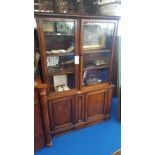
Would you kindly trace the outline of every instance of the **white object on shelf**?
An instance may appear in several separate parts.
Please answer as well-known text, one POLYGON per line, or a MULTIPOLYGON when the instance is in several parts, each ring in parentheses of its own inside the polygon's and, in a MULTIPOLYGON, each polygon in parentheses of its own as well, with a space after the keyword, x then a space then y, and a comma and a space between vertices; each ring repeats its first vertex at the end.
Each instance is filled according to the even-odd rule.
POLYGON ((75 64, 79 64, 79 56, 75 56, 75 64))
POLYGON ((58 65, 59 61, 59 56, 51 56, 53 57, 49 56, 47 58, 47 66, 54 66, 58 65))
POLYGON ((53 76, 54 86, 54 87, 57 92, 57 86, 64 85, 68 86, 67 85, 67 75, 55 75, 53 76))
POLYGON ((65 50, 68 52, 72 52, 74 50, 74 46, 71 46, 67 49, 65 50))
POLYGON ((63 85, 63 89, 64 91, 69 90, 69 87, 65 85, 64 87, 63 85))
POLYGON ((58 49, 60 50, 51 50, 51 53, 55 54, 64 53, 67 51, 63 49, 58 49))
POLYGON ((60 86, 58 86, 57 90, 58 92, 63 91, 63 88, 60 86))

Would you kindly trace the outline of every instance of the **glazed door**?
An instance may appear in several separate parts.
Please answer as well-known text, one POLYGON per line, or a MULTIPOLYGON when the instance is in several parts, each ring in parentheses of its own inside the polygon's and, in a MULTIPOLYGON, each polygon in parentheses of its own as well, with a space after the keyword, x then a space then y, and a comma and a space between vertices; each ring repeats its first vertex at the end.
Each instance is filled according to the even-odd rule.
POLYGON ((40 40, 41 44, 43 62, 42 63, 44 67, 44 79, 47 84, 48 82, 48 91, 51 92, 59 92, 68 91, 73 89, 77 89, 78 81, 77 83, 77 78, 78 66, 79 62, 77 61, 78 57, 77 48, 77 21, 72 19, 68 19, 48 18, 43 18, 39 20, 39 29, 41 36, 40 40))
POLYGON ((89 20, 83 19, 81 23, 81 36, 82 40, 81 41, 81 53, 82 57, 81 64, 81 86, 84 87, 100 84, 111 81, 111 76, 112 62, 114 51, 114 43, 116 31, 116 21, 106 20, 89 20))

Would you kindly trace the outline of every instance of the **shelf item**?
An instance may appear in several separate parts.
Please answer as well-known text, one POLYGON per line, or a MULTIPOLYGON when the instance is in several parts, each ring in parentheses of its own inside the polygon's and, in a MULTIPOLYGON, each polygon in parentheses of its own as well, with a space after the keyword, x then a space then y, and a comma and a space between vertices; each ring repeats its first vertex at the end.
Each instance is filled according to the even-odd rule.
POLYGON ((67 75, 56 75, 52 78, 54 78, 54 83, 55 91, 58 92, 70 90, 70 89, 67 85, 67 75))
POLYGON ((68 52, 70 53, 46 53, 47 56, 65 56, 74 55, 76 53, 72 52, 68 52))
POLYGON ((70 90, 68 86, 64 85, 59 85, 57 86, 56 87, 56 92, 58 92, 70 90))
POLYGON ((54 54, 52 55, 57 54, 66 54, 72 52, 74 50, 74 46, 70 46, 70 47, 65 50, 65 49, 54 50, 46 51, 46 54, 49 54, 47 55, 54 54))
POLYGON ((100 79, 98 79, 94 76, 96 75, 90 75, 86 80, 86 84, 88 85, 92 85, 96 84, 101 83, 102 80, 100 79))
POLYGON ((109 66, 107 65, 102 66, 104 65, 100 66, 90 66, 86 68, 83 69, 83 71, 94 70, 100 69, 109 68, 109 66))
POLYGON ((64 65, 74 64, 74 58, 73 60, 63 61, 65 62, 60 62, 60 66, 61 65, 65 66, 64 65))
POLYGON ((111 52, 111 49, 88 49, 86 50, 85 48, 84 53, 87 54, 100 53, 104 53, 105 52, 106 53, 111 52))
POLYGON ((54 56, 50 57, 52 56, 47 56, 47 64, 49 71, 50 69, 51 71, 52 67, 58 68, 59 66, 58 67, 59 61, 59 56, 54 56))
POLYGON ((74 73, 74 68, 69 67, 71 68, 64 68, 66 69, 62 68, 58 67, 58 68, 51 67, 51 69, 47 71, 49 71, 49 76, 58 75, 72 74, 74 73))
POLYGON ((67 51, 63 49, 58 49, 60 50, 56 50, 46 51, 47 54, 55 54, 66 53, 67 51))
POLYGON ((95 65, 97 66, 106 65, 107 64, 104 59, 99 59, 95 61, 95 65))

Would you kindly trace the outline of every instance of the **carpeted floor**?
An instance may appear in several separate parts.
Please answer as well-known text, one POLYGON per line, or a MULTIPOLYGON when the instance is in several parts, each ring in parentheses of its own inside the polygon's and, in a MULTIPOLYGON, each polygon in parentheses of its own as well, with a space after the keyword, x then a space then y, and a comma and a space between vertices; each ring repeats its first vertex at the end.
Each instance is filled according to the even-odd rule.
POLYGON ((102 123, 85 128, 57 137, 53 139, 53 146, 50 148, 45 147, 37 151, 36 151, 34 155, 110 155, 117 150, 121 148, 121 123, 118 121, 117 116, 117 98, 113 98, 112 102, 111 111, 111 119, 102 123))

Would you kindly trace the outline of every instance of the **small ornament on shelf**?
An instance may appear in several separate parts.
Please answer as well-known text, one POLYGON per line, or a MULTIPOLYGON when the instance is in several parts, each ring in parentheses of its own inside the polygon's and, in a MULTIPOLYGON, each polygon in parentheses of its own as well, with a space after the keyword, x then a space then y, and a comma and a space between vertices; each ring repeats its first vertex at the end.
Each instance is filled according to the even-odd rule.
POLYGON ((55 0, 55 7, 54 12, 59 13, 68 13, 68 4, 69 4, 67 0, 55 0))
POLYGON ((34 4, 34 11, 37 12, 49 12, 53 13, 54 7, 54 5, 53 0, 37 0, 39 1, 35 0, 36 2, 34 4))
POLYGON ((99 14, 99 0, 86 0, 84 1, 85 13, 88 14, 99 14))
POLYGON ((59 85, 57 86, 56 87, 56 92, 58 92, 70 90, 68 86, 66 85, 59 85))
POLYGON ((93 85, 98 83, 98 80, 95 75, 91 75, 87 78, 86 79, 86 84, 89 85, 93 85))
POLYGON ((80 14, 84 14, 85 10, 84 8, 84 4, 83 0, 76 0, 76 13, 80 14))

